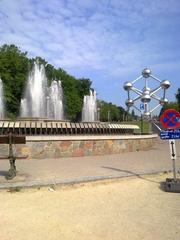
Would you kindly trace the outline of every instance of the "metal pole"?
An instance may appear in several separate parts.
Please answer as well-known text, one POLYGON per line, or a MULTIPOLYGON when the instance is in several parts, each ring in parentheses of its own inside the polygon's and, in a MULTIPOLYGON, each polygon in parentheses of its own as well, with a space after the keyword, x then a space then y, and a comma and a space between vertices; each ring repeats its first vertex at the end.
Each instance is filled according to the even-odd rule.
POLYGON ((97 121, 100 121, 100 108, 97 108, 97 121))
POLYGON ((108 122, 110 122, 110 110, 108 110, 108 122))
POLYGON ((141 135, 143 132, 143 115, 141 113, 141 135))
POLYGON ((177 181, 176 174, 176 165, 175 158, 172 159, 173 163, 173 171, 174 181, 176 182, 177 181))

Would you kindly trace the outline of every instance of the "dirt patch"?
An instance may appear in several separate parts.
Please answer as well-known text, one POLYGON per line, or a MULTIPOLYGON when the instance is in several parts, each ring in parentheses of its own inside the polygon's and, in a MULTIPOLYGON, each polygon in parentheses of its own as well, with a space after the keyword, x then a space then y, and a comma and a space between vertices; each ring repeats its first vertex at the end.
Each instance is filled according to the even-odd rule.
POLYGON ((153 239, 164 240, 168 239, 179 240, 180 232, 179 221, 180 223, 180 210, 179 206, 180 200, 180 194, 176 193, 166 193, 160 189, 160 183, 172 175, 165 174, 138 177, 131 177, 118 180, 112 180, 81 184, 69 186, 57 187, 53 186, 39 189, 18 189, 18 191, 6 191, 4 190, 0 192, 0 239, 7 240, 16 239, 21 240, 39 239, 54 240, 58 239, 69 240, 75 239, 82 240, 98 239, 109 240, 125 240, 130 239, 137 240, 142 239, 149 240, 153 239))

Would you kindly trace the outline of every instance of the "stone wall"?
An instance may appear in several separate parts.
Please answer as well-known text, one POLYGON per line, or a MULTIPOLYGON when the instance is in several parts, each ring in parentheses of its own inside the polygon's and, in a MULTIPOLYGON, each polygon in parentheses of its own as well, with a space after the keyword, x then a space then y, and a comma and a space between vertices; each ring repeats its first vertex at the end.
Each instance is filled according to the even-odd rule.
MULTIPOLYGON (((96 155, 115 154, 119 153, 136 151, 145 150, 152 148, 156 142, 157 138, 157 135, 146 135, 138 136, 134 135, 130 136, 115 136, 109 136, 49 136, 28 136, 26 145, 16 145, 16 156, 28 156, 29 159, 35 158, 39 159, 46 158, 73 157, 96 155)), ((0 149, 1 155, 7 155, 8 147, 7 145, 0 145, 0 149)))

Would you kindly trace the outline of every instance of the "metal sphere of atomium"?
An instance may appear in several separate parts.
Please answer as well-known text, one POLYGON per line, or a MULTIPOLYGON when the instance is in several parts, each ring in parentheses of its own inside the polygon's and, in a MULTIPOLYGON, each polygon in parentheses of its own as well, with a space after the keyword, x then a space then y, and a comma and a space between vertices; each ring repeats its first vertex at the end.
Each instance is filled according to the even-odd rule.
POLYGON ((142 72, 142 74, 144 78, 148 78, 150 76, 151 72, 152 71, 148 68, 145 68, 142 72))
POLYGON ((135 102, 131 99, 127 99, 125 103, 127 107, 132 107, 134 103, 135 102))
POLYGON ((168 89, 170 86, 170 82, 167 80, 163 80, 160 84, 162 89, 168 89))
POLYGON ((144 86, 142 95, 141 100, 143 103, 147 103, 151 101, 150 92, 150 88, 149 87, 145 87, 144 86))
POLYGON ((166 98, 162 98, 159 100, 159 104, 163 105, 167 103, 168 103, 168 99, 166 98))
POLYGON ((143 90, 143 96, 145 96, 149 95, 150 98, 150 88, 146 87, 144 87, 143 90))
POLYGON ((148 111, 149 112, 145 112, 144 111, 143 116, 145 119, 149 119, 151 117, 151 113, 148 111))
POLYGON ((132 83, 130 82, 125 82, 123 87, 125 87, 123 88, 127 91, 131 90, 132 86, 132 83))
POLYGON ((149 112, 145 112, 143 115, 147 117, 151 115, 152 114, 148 111, 149 112))
POLYGON ((141 96, 141 101, 144 103, 149 103, 151 100, 150 94, 148 93, 143 93, 142 98, 141 96))

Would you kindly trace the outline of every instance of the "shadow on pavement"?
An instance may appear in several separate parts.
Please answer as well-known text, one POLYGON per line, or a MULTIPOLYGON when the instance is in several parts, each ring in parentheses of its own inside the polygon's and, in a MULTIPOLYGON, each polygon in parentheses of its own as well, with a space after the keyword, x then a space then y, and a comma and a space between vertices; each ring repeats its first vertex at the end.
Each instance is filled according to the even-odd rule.
POLYGON ((151 180, 147 178, 143 177, 139 174, 131 171, 122 169, 114 168, 106 166, 102 166, 102 168, 108 169, 116 171, 130 174, 134 176, 137 176, 138 178, 151 182, 160 184, 159 183, 158 181, 151 180))

